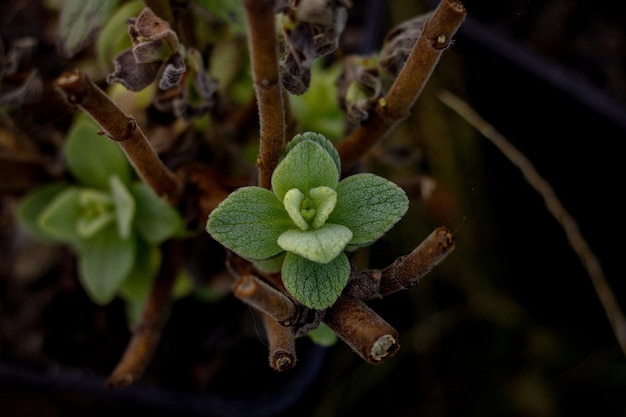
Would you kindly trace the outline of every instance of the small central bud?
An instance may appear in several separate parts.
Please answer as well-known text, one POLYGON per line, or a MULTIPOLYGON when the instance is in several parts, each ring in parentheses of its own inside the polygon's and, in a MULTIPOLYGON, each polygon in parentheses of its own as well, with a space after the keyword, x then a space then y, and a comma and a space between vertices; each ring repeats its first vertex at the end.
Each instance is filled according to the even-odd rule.
POLYGON ((329 216, 335 207, 337 199, 336 191, 326 186, 321 186, 310 189, 307 195, 295 188, 288 191, 285 195, 283 202, 285 208, 294 224, 303 231, 307 230, 311 227, 317 229, 324 225, 329 216))
POLYGON ((316 211, 315 206, 314 208, 314 203, 311 199, 307 198, 305 198, 302 202, 300 208, 300 212, 303 218, 308 222, 309 222, 315 217, 316 211))

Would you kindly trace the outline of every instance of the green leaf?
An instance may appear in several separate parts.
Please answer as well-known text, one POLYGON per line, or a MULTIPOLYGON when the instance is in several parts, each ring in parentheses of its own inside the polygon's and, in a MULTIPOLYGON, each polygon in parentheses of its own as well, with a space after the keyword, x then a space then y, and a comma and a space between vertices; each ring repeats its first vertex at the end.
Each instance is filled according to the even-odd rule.
POLYGON ((285 250, 299 255, 311 261, 321 263, 328 263, 338 256, 344 249, 352 237, 352 232, 346 226, 335 224, 327 224, 318 229, 303 231, 299 229, 295 229, 287 230, 278 237, 278 245, 285 250))
POLYGON ((254 262, 255 267, 261 271, 267 273, 276 273, 280 272, 286 253, 282 252, 278 255, 267 259, 254 262))
POLYGON ((24 197, 20 200, 17 211, 17 219, 20 226, 28 233, 39 240, 52 243, 59 240, 41 228, 39 220, 41 214, 50 202, 54 200, 56 196, 69 187, 65 184, 56 183, 44 186, 35 190, 24 197))
POLYGON ((109 190, 109 177, 116 175, 126 184, 130 183, 131 171, 130 165, 118 144, 106 137, 98 134, 100 128, 93 120, 86 116, 82 116, 77 118, 69 132, 65 148, 65 155, 70 169, 79 181, 86 185, 105 190, 109 190))
POLYGON ((332 143, 321 134, 312 132, 307 132, 295 135, 292 139, 286 146, 282 156, 281 157, 281 161, 295 146, 303 141, 310 140, 315 142, 319 144, 323 149, 327 151, 332 158, 335 163, 338 172, 341 172, 340 158, 337 150, 332 143))
POLYGON ((132 270, 127 279, 125 279, 119 289, 119 293, 127 303, 127 314, 130 323, 135 323, 139 317, 152 288, 154 280, 159 270, 161 264, 162 256, 161 250, 156 246, 149 245, 140 239, 137 239, 136 258, 132 270))
POLYGON ((294 226, 282 204, 271 191, 258 187, 242 187, 232 193, 212 211, 207 222, 207 232, 218 242, 243 257, 252 260, 264 260, 277 255, 283 250, 277 243, 278 237, 286 230, 294 226))
POLYGON ((211 15, 228 23, 231 30, 236 34, 245 34, 245 15, 241 0, 195 0, 195 2, 208 11, 211 15))
POLYGON ((66 189, 57 195, 43 211, 39 217, 39 226, 42 231, 53 238, 65 243, 72 243, 82 239, 77 228, 77 223, 83 212, 79 200, 81 189, 74 187, 66 189))
POLYGON ((102 0, 96 1, 74 0, 65 0, 62 5, 59 26, 59 47, 63 55, 67 58, 71 58, 90 44, 93 39, 95 38, 103 24, 107 21, 119 0, 102 0))
POLYGON ((112 301, 124 281, 129 275, 135 262, 136 252, 136 239, 120 239, 115 226, 109 225, 90 239, 82 241, 80 247, 79 266, 79 275, 81 282, 87 293, 94 302, 104 305, 112 301))
POLYGON ((143 1, 135 0, 123 4, 115 11, 100 32, 95 41, 95 49, 98 59, 98 63, 101 68, 111 68, 113 59, 122 50, 133 47, 128 32, 128 25, 125 21, 130 17, 139 15, 144 7, 143 1))
POLYGON ((116 174, 109 179, 115 211, 115 216, 119 235, 122 239, 126 239, 130 236, 132 223, 134 217, 136 207, 134 198, 116 174))
POLYGON ((110 194, 94 189, 85 188, 79 190, 78 201, 81 212, 76 224, 76 229, 81 239, 91 238, 93 236, 109 224, 115 221, 113 201, 110 194))
POLYGON ((168 239, 174 236, 183 234, 185 230, 185 225, 177 210, 163 199, 156 195, 150 187, 143 183, 135 183, 131 188, 131 192, 134 198, 136 205, 136 210, 135 223, 139 233, 146 241, 152 244, 159 244, 168 239))
POLYGON ((315 209, 315 214, 311 223, 312 227, 317 229, 324 225, 336 205, 337 195, 336 191, 327 187, 321 186, 309 190, 309 198, 313 201, 315 209))
POLYGON ((303 140, 292 148, 290 150, 282 161, 277 166, 272 177, 272 188, 280 200, 282 201, 285 195, 290 189, 295 188, 306 194, 312 188, 321 186, 325 186, 333 189, 337 186, 339 178, 339 171, 334 160, 328 152, 319 144, 315 141, 311 140, 303 140))
POLYGON ((408 209, 408 199, 404 191, 397 185, 383 178, 373 174, 365 173, 351 176, 341 181, 337 187, 338 200, 334 210, 329 217, 328 222, 340 224, 348 227, 353 233, 350 245, 362 246, 372 243, 379 238, 401 219, 408 209))
POLYGON ((326 324, 322 322, 319 326, 307 333, 307 336, 309 336, 313 342, 321 346, 328 347, 332 346, 337 343, 338 338, 335 332, 326 324))
POLYGON ((314 309, 324 309, 332 306, 343 290, 349 278, 351 267, 347 257, 343 252, 328 264, 322 264, 310 261, 293 253, 287 253, 282 269, 282 279, 287 291, 303 304, 314 309))
POLYGON ((337 82, 342 70, 342 59, 329 66, 324 60, 318 59, 313 64, 309 89, 302 95, 289 94, 288 97, 294 117, 303 131, 311 131, 318 132, 332 140, 338 140, 343 137, 346 126, 346 118, 340 107, 337 98, 337 82))

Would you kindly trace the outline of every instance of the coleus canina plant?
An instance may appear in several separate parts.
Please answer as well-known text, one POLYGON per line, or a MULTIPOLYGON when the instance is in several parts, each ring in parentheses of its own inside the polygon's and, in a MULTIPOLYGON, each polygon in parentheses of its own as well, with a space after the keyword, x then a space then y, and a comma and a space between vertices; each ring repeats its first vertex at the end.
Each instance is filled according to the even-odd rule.
POLYGON ((346 253, 373 243, 401 219, 408 209, 408 198, 400 187, 386 179, 370 173, 355 174, 340 180, 341 167, 339 155, 333 144, 320 134, 309 132, 295 136, 288 144, 272 176, 271 190, 255 186, 241 187, 229 195, 209 216, 206 230, 217 241, 240 256, 251 261, 263 272, 280 272, 285 289, 297 300, 310 308, 323 309, 330 307, 340 295, 347 283, 351 272, 351 265, 346 253))

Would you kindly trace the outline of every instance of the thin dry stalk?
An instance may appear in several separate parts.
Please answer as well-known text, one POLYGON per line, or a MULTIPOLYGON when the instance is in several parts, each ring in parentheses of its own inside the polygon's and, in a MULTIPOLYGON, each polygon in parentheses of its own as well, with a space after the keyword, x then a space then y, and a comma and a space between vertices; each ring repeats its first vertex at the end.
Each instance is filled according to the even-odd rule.
POLYGON ((161 161, 133 117, 127 115, 97 86, 90 79, 86 74, 80 71, 63 73, 56 81, 55 85, 65 96, 70 103, 79 106, 97 122, 108 137, 117 142, 141 178, 154 190, 156 194, 173 204, 177 202, 181 195, 182 185, 180 181, 161 161))
POLYGON ((530 161, 500 133, 462 100, 448 91, 442 91, 439 96, 440 100, 458 114, 492 143, 514 164, 518 167, 529 184, 541 195, 548 210, 565 231, 569 243, 577 254, 591 279, 594 288, 611 324, 613 331, 622 351, 626 356, 626 320, 605 276, 600 262, 582 235, 576 221, 563 206, 550 184, 538 173, 530 161))
POLYGON ((422 33, 412 50, 405 64, 386 96, 379 100, 376 107, 367 123, 356 128, 337 146, 343 167, 349 168, 368 152, 370 148, 386 135, 399 122, 408 117, 410 110, 426 84, 442 53, 450 44, 452 38, 466 16, 466 10, 461 2, 453 0, 443 0, 434 11, 430 19, 426 22, 422 33))

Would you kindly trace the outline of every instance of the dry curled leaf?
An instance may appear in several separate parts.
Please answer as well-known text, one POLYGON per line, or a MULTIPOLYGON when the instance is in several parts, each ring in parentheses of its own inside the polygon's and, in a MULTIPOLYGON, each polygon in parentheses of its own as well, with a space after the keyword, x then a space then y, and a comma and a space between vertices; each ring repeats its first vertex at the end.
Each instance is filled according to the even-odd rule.
POLYGON ((432 12, 428 12, 399 24, 387 33, 383 46, 380 52, 379 64, 381 68, 388 72, 394 78, 399 74, 416 42, 423 30, 425 24, 432 14, 432 12))

